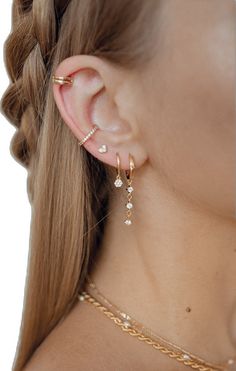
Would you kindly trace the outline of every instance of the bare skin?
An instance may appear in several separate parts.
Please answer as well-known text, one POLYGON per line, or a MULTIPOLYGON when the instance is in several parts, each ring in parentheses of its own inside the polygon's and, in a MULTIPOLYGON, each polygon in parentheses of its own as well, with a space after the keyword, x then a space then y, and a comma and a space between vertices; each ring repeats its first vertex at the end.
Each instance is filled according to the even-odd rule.
MULTIPOLYGON (((85 99, 83 91, 91 83, 85 69, 81 75, 81 68, 95 71, 101 86, 104 79, 106 88, 98 94, 93 91, 86 96, 86 105, 91 111, 91 117, 102 127, 84 147, 101 160, 116 167, 115 151, 120 153, 123 169, 128 168, 128 152, 132 153, 136 161, 133 200, 132 225, 128 228, 123 222, 125 215, 125 189, 114 189, 100 256, 94 266, 91 276, 103 294, 125 311, 160 335, 207 360, 218 363, 236 355, 236 284, 235 151, 235 79, 236 64, 235 57, 236 34, 235 29, 236 6, 234 0, 166 0, 162 6, 162 20, 156 56, 142 72, 127 72, 88 56, 70 58, 60 65, 56 73, 60 76, 74 74, 77 86, 66 90, 54 90, 56 101, 66 123, 80 140, 82 132, 88 132, 91 128, 81 112, 85 99), (103 143, 107 143, 109 150, 107 157, 100 157, 96 149, 103 143), (114 121, 120 130, 112 132, 114 121)), ((123 333, 110 321, 94 308, 83 302, 77 305, 61 325, 57 327, 43 344, 25 371, 50 370, 186 370, 185 366, 180 365, 150 347, 123 333)))
POLYGON ((76 306, 60 325, 59 324, 39 347, 25 367, 22 371, 79 371, 77 370, 95 371, 113 370, 120 371, 137 371, 148 370, 152 371, 163 370, 170 370, 181 371, 187 367, 180 364, 173 364, 173 361, 164 355, 158 352, 146 344, 136 340, 120 331, 108 318, 104 316, 88 303, 84 303, 76 306))

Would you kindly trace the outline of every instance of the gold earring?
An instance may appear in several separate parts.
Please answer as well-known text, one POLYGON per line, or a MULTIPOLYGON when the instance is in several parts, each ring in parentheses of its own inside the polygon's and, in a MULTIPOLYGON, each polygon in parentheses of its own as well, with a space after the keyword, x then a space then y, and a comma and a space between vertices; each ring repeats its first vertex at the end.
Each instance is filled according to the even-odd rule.
POLYGON ((123 185, 123 181, 121 180, 120 173, 120 157, 118 153, 116 153, 117 165, 117 174, 116 179, 114 183, 115 186, 117 187, 121 187, 123 185))
POLYGON ((127 198, 126 209, 127 207, 126 216, 126 220, 123 222, 127 225, 131 225, 132 223, 131 219, 130 219, 132 214, 131 210, 133 207, 133 203, 131 202, 133 190, 132 184, 135 166, 134 161, 133 155, 129 154, 129 170, 125 170, 126 178, 128 186, 127 187, 127 198))
POLYGON ((95 132, 98 128, 99 127, 95 125, 90 131, 79 143, 80 146, 82 146, 95 132))
POLYGON ((99 153, 104 153, 108 152, 108 149, 106 144, 102 144, 98 150, 99 153))
POLYGON ((67 76, 68 77, 57 76, 53 75, 52 78, 52 82, 56 84, 63 85, 65 84, 72 85, 74 80, 71 77, 67 76))
MULTIPOLYGON (((72 77, 66 76, 67 77, 57 76, 53 75, 52 78, 52 82, 56 84, 63 85, 65 84, 72 85, 74 81, 72 77)), ((98 128, 98 127, 96 124, 90 131, 79 143, 80 146, 82 146, 95 132, 98 128)))

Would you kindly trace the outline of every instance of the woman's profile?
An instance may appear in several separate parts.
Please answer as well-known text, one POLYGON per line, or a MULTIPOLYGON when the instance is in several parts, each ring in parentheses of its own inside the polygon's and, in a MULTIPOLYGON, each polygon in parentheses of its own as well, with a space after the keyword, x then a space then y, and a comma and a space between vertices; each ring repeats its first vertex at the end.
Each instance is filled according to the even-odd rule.
POLYGON ((12 154, 28 171, 27 188, 32 211, 27 275, 20 333, 12 371, 114 371, 175 371, 180 370, 219 371, 236 370, 236 105, 235 96, 236 68, 236 2, 230 0, 14 0, 12 30, 5 44, 5 58, 10 84, 2 100, 3 111, 16 130, 11 143, 12 154))

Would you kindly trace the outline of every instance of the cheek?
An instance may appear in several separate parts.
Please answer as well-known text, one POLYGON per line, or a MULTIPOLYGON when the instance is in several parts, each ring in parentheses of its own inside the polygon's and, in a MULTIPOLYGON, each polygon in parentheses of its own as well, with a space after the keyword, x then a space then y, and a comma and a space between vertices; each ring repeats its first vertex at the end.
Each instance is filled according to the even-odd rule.
POLYGON ((146 138, 150 145, 150 160, 166 175, 173 186, 184 195, 225 215, 235 215, 236 184, 236 110, 235 105, 236 57, 236 36, 234 23, 227 17, 220 20, 216 16, 206 25, 202 23, 201 30, 186 22, 181 33, 181 27, 170 34, 167 45, 156 64, 156 68, 148 82, 148 89, 152 89, 152 94, 149 120, 152 124, 152 136, 146 133, 146 138), (157 140, 153 141, 153 132, 154 132, 157 140))

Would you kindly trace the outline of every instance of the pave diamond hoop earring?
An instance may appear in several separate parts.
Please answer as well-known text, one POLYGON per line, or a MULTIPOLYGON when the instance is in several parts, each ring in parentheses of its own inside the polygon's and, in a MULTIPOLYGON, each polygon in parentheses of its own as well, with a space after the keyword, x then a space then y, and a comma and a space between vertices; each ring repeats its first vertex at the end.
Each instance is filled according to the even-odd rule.
POLYGON ((117 174, 115 182, 114 180, 114 184, 118 189, 118 187, 120 188, 123 184, 123 182, 120 175, 120 165, 121 163, 119 153, 116 153, 117 165, 117 174))
POLYGON ((127 207, 126 216, 126 220, 123 222, 128 226, 132 224, 131 217, 132 213, 131 210, 133 207, 133 203, 131 202, 133 190, 132 183, 134 175, 134 171, 135 167, 134 160, 133 156, 129 153, 129 170, 125 170, 125 172, 127 183, 127 189, 126 187, 127 193, 127 198, 126 209, 127 207))
POLYGON ((98 128, 99 127, 95 125, 90 131, 79 143, 80 146, 82 146, 95 132, 98 128))

